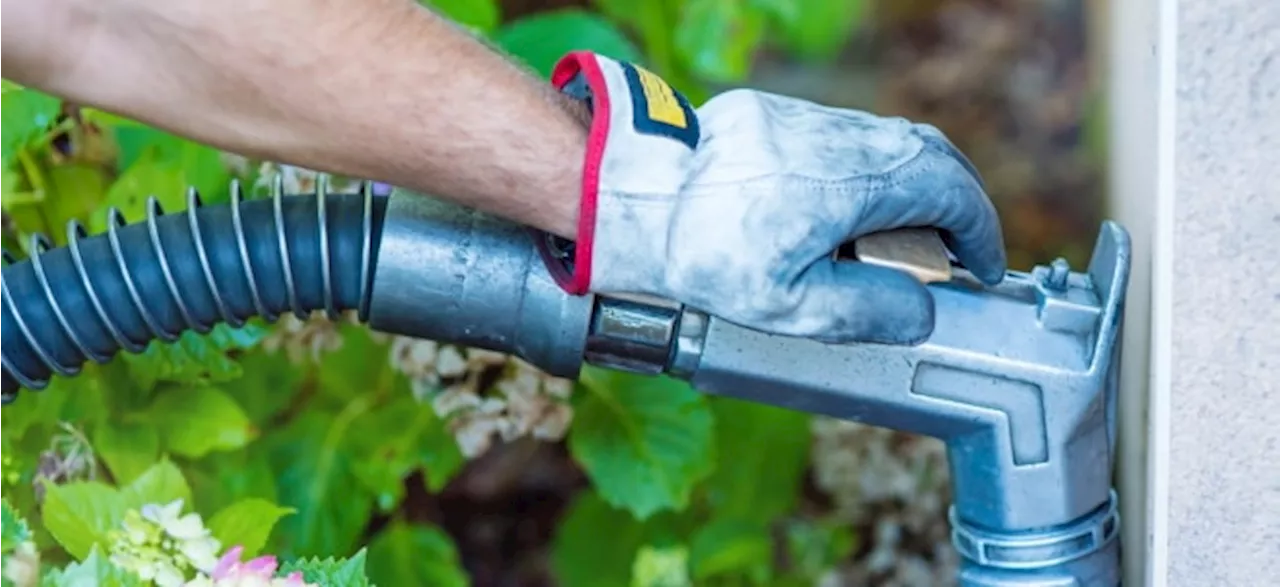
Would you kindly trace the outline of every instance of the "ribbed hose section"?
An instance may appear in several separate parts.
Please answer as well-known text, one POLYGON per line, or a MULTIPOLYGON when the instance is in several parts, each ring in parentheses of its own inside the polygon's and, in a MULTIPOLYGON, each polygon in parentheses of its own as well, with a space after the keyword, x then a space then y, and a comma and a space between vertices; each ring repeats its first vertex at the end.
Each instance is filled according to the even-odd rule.
POLYGON ((75 376, 87 360, 105 363, 119 351, 140 352, 153 340, 175 341, 186 329, 206 334, 219 321, 238 327, 254 315, 272 321, 289 311, 302 318, 321 308, 333 319, 348 310, 357 310, 361 321, 367 320, 370 291, 387 198, 375 197, 367 181, 358 194, 330 194, 323 179, 313 194, 285 196, 278 176, 269 199, 244 201, 238 184, 232 187, 230 205, 202 207, 197 192, 188 190, 186 212, 165 215, 155 197, 148 199, 146 220, 127 226, 119 210, 109 210, 107 233, 89 237, 78 221, 67 224, 67 246, 51 249, 45 237, 33 235, 29 258, 3 267, 0 308, 3 368, 3 403, 13 402, 20 386, 36 390, 45 388, 53 375, 75 376))

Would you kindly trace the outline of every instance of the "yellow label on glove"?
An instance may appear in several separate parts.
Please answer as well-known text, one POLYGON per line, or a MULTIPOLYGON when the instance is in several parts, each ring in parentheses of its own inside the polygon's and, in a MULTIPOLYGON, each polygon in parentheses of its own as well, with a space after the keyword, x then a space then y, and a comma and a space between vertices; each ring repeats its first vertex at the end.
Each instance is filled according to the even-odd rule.
POLYGON ((657 75, 643 68, 636 66, 638 77, 646 99, 648 115, 652 120, 680 128, 687 128, 688 123, 683 109, 677 99, 673 88, 657 75))
POLYGON ((632 107, 632 126, 638 134, 667 137, 682 143, 691 149, 696 149, 700 138, 700 131, 696 114, 686 98, 656 74, 633 64, 622 62, 620 66, 624 74, 632 107))

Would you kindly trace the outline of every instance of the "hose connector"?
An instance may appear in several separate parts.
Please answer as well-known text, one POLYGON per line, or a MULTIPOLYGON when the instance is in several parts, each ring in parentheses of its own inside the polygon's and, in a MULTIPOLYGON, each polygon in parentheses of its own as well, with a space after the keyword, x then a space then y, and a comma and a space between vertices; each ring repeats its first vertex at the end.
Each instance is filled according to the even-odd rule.
POLYGON ((530 230, 477 211, 418 194, 395 194, 390 201, 382 230, 370 302, 369 325, 377 331, 515 354, 556 377, 576 378, 580 369, 595 296, 568 296, 555 282, 538 254, 530 230))

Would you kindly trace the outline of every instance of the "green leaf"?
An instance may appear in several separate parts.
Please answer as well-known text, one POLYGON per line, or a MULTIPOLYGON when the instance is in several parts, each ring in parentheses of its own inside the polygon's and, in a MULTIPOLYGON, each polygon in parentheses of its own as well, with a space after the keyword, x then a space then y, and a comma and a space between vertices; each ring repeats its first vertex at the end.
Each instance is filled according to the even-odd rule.
POLYGON ((128 425, 112 420, 107 420, 96 427, 91 441, 96 453, 102 458, 117 483, 126 484, 141 476, 158 458, 160 451, 159 435, 155 427, 143 425, 128 425))
POLYGON ((444 447, 423 445, 430 429, 443 430, 444 426, 429 405, 418 404, 410 395, 407 380, 399 378, 403 388, 395 392, 394 400, 362 415, 352 425, 353 434, 349 436, 349 453, 363 457, 353 461, 353 473, 375 497, 381 511, 390 511, 397 507, 404 494, 404 479, 423 464, 422 454, 444 447))
POLYGON ((800 519, 788 522, 784 528, 787 554, 791 569, 789 575, 797 575, 808 580, 807 584, 815 584, 831 567, 848 558, 853 552, 857 544, 856 536, 848 524, 838 518, 829 520, 816 520, 800 519))
POLYGON ((267 451, 259 441, 239 451, 212 453, 202 459, 189 465, 184 469, 192 487, 197 510, 209 516, 221 509, 245 498, 259 498, 275 504, 278 500, 275 473, 268 459, 267 451))
POLYGON ((238 379, 243 373, 242 367, 228 355, 229 351, 250 348, 263 338, 267 331, 262 327, 252 323, 237 329, 221 323, 213 328, 210 333, 202 335, 190 330, 184 331, 178 340, 172 343, 154 340, 143 353, 123 355, 139 385, 149 388, 159 382, 188 383, 221 383, 238 379))
POLYGON ((116 117, 115 136, 120 148, 119 169, 128 170, 138 166, 139 162, 146 161, 146 165, 157 165, 173 174, 180 186, 177 192, 156 193, 168 211, 170 203, 185 209, 186 186, 196 187, 205 203, 219 203, 227 200, 231 173, 222 160, 222 153, 213 147, 189 140, 146 125, 122 123, 116 117))
POLYGON ((118 128, 132 128, 147 127, 146 124, 114 113, 92 108, 81 108, 81 117, 85 120, 101 127, 118 128))
POLYGON ((29 141, 42 133, 51 126, 59 111, 61 104, 58 99, 43 93, 4 80, 0 97, 0 132, 3 136, 3 167, 7 169, 13 163, 18 151, 29 141))
POLYGON ((298 513, 280 520, 278 536, 282 544, 277 555, 314 556, 354 550, 372 514, 373 497, 358 480, 354 472, 354 460, 367 457, 350 453, 344 436, 357 432, 351 424, 371 406, 371 398, 363 397, 355 400, 336 415, 314 409, 303 412, 280 433, 271 438, 270 458, 280 489, 280 504, 295 509, 298 513))
POLYGON ((210 386, 193 386, 176 388, 168 387, 161 392, 149 411, 149 419, 160 432, 166 449, 176 454, 192 458, 199 458, 211 452, 235 450, 246 446, 258 434, 244 412, 222 389, 210 386))
POLYGON ((342 339, 342 347, 326 355, 320 365, 318 377, 319 391, 324 397, 345 403, 360 397, 366 397, 392 384, 396 373, 389 363, 387 346, 376 342, 367 327, 343 323, 338 329, 342 339))
POLYGON ((67 406, 71 397, 80 397, 76 393, 79 389, 65 389, 70 386, 83 387, 86 381, 79 378, 54 377, 46 390, 38 393, 21 393, 11 408, 0 411, 0 428, 6 438, 18 439, 23 437, 29 429, 56 425, 59 421, 64 420, 63 413, 67 406))
POLYGON ((691 541, 691 564, 695 579, 702 580, 717 576, 740 574, 750 578, 757 584, 767 584, 771 570, 772 552, 771 538, 767 525, 740 520, 725 519, 714 522, 696 532, 691 541))
POLYGON ((457 550, 450 537, 439 529, 420 525, 412 525, 399 520, 393 522, 376 536, 369 545, 369 577, 375 585, 429 585, 435 587, 467 587, 470 583, 469 578, 462 567, 457 550))
POLYGON ((795 23, 800 16, 802 0, 747 0, 747 7, 752 10, 757 10, 764 14, 772 20, 785 26, 795 23))
POLYGON ((494 40, 501 48, 523 61, 543 76, 549 78, 556 62, 568 52, 576 50, 588 50, 616 59, 631 62, 640 62, 641 54, 632 42, 612 23, 594 14, 578 9, 562 9, 536 13, 508 24, 495 33, 494 40))
POLYGON ((260 345, 245 352, 237 359, 244 374, 232 384, 221 387, 242 408, 254 426, 262 428, 289 406, 302 388, 303 370, 286 360, 282 360, 280 355, 266 352, 260 345))
POLYGON ((500 8, 496 0, 419 0, 423 4, 434 9, 440 14, 457 23, 482 33, 488 34, 497 27, 501 19, 500 8))
POLYGON ((570 449, 606 503, 626 509, 639 519, 645 519, 660 511, 684 509, 687 505, 693 488, 713 470, 713 417, 705 399, 686 384, 666 377, 649 377, 591 369, 583 372, 581 383, 585 390, 577 395, 575 423, 569 438, 570 449))
POLYGON ((448 430, 443 420, 436 418, 426 429, 419 442, 419 458, 424 470, 424 483, 428 491, 433 494, 441 492, 462 470, 467 462, 459 447, 455 438, 448 430))
POLYGON ((685 547, 678 545, 671 545, 659 547, 647 545, 640 548, 632 567, 632 587, 693 587, 689 576, 688 553, 685 547))
POLYGON ((307 583, 317 583, 326 587, 367 587, 371 585, 365 574, 365 566, 367 553, 365 548, 361 548, 356 554, 349 559, 343 560, 330 557, 325 559, 311 558, 288 561, 281 565, 280 574, 288 574, 294 571, 300 571, 307 583))
POLYGON ((7 498, 0 502, 0 543, 0 552, 8 553, 16 549, 19 545, 32 539, 32 535, 29 526, 26 521, 16 509, 12 507, 7 498))
POLYGON ((41 511, 42 524, 56 542, 75 558, 83 560, 88 556, 94 545, 107 546, 107 533, 118 526, 127 507, 122 495, 114 488, 98 481, 89 481, 63 485, 47 484, 44 502, 41 511))
POLYGON ((107 533, 118 527, 126 511, 151 503, 164 504, 180 499, 191 505, 191 492, 180 470, 169 459, 163 459, 150 467, 128 485, 118 489, 97 481, 83 481, 62 485, 46 484, 46 494, 41 514, 44 527, 67 552, 78 559, 84 560, 94 545, 107 547, 107 533))
POLYGON ((748 76, 755 53, 764 37, 766 22, 764 12, 752 9, 742 0, 691 0, 685 4, 674 34, 676 46, 694 72, 714 82, 729 83, 742 81, 748 76))
POLYGON ((844 0, 837 2, 826 0, 772 0, 771 4, 790 3, 795 5, 794 10, 786 11, 782 18, 777 19, 779 42, 792 54, 803 59, 818 61, 828 61, 836 58, 856 29, 860 27, 869 13, 870 3, 865 0, 844 0))
POLYGON ((192 507, 192 494, 183 474, 177 466, 167 458, 162 458, 121 490, 121 497, 126 508, 139 508, 146 504, 166 504, 176 500, 183 500, 187 508, 192 507))
POLYGON ((646 527, 626 512, 611 507, 593 492, 585 492, 574 501, 557 531, 552 548, 552 565, 559 585, 563 587, 629 587, 631 578, 631 566, 641 545, 645 543, 646 527))
POLYGON ((98 548, 94 547, 82 561, 72 563, 62 569, 56 569, 45 574, 40 581, 41 587, 143 587, 150 584, 136 575, 111 564, 98 548))
POLYGON ((138 157, 116 180, 108 191, 100 211, 91 222, 91 233, 105 232, 107 225, 106 213, 108 208, 116 206, 129 222, 137 222, 145 218, 147 200, 151 196, 155 196, 166 213, 185 210, 185 187, 183 170, 174 165, 164 162, 157 147, 145 148, 138 157))
POLYGON ((801 412, 717 396, 710 401, 716 424, 717 467, 706 483, 707 497, 717 516, 766 522, 792 510, 802 486, 811 440, 808 416, 801 412))
POLYGON ((644 49, 643 59, 647 68, 657 74, 688 99, 696 107, 709 97, 710 91, 701 81, 694 78, 679 59, 674 44, 674 31, 681 17, 680 11, 683 6, 683 0, 657 0, 646 2, 636 2, 632 0, 592 0, 592 4, 613 21, 634 31, 639 37, 644 49))
POLYGON ((52 230, 52 228, 62 229, 68 221, 75 219, 82 222, 89 221, 92 214, 106 198, 111 188, 112 177, 107 171, 97 164, 76 162, 49 166, 45 171, 45 199, 41 211, 50 230, 50 235, 56 244, 65 244, 65 238, 62 230, 52 230))
POLYGON ((249 498, 237 502, 223 509, 209 519, 208 526, 212 534, 224 547, 241 546, 245 557, 250 558, 256 556, 265 545, 278 520, 295 512, 292 508, 282 507, 260 498, 249 498))

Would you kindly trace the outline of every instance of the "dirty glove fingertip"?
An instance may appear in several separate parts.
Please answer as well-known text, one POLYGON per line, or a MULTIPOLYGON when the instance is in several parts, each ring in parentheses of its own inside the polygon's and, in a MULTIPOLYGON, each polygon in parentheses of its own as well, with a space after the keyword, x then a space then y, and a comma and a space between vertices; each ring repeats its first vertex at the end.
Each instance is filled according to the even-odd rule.
POLYGON ((934 300, 925 287, 914 277, 900 270, 862 263, 848 262, 830 262, 813 266, 807 287, 811 288, 808 298, 813 302, 815 311, 825 311, 831 316, 833 322, 826 340, 845 343, 856 342, 909 345, 916 344, 930 337, 934 328, 934 300))

